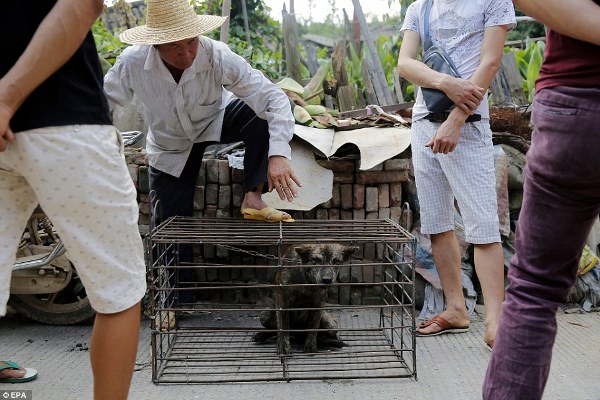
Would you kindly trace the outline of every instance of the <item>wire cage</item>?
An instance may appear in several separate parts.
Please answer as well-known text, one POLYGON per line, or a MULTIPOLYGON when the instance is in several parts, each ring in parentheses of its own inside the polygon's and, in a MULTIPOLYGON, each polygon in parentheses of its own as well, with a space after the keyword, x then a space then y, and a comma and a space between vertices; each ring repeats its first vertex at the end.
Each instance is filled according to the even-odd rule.
POLYGON ((417 377, 415 344, 414 261, 416 241, 407 231, 391 220, 303 220, 292 223, 268 223, 221 218, 172 217, 153 230, 148 237, 147 257, 151 313, 152 379, 154 383, 212 383, 301 380, 417 377), (329 283, 284 283, 276 278, 286 268, 302 268, 306 266, 290 264, 288 257, 295 245, 334 244, 358 246, 358 252, 339 268, 337 279, 329 283), (324 328, 291 328, 282 323, 284 313, 292 311, 325 312, 338 322, 334 333, 344 344, 342 348, 319 347, 317 351, 304 352, 300 338, 312 332, 322 333, 324 328), (309 290, 326 287, 327 301, 322 306, 303 309, 280 302, 290 285, 309 290), (261 325, 261 313, 276 312, 278 325, 270 330, 261 325), (273 338, 262 343, 255 340, 258 332, 272 333, 273 338), (281 352, 285 335, 291 337, 291 352, 281 352), (196 257, 190 262, 180 261, 191 246, 196 257))

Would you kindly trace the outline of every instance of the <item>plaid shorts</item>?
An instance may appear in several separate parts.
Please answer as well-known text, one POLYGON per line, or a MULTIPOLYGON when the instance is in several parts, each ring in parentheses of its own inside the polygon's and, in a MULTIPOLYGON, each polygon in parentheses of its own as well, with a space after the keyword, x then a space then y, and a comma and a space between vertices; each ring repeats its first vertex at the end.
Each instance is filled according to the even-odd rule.
POLYGON ((441 124, 422 119, 413 122, 411 144, 416 183, 420 207, 422 233, 431 234, 446 232, 454 229, 455 199, 462 216, 465 228, 467 242, 475 244, 484 244, 501 242, 497 210, 497 199, 492 136, 488 118, 478 122, 466 123, 462 129, 459 141, 454 151, 448 154, 434 154, 431 149, 424 146, 435 134, 441 124))
POLYGON ((66 256, 73 262, 84 285, 91 305, 97 312, 109 314, 126 310, 141 300, 146 289, 143 247, 137 223, 138 215, 137 194, 126 165, 120 136, 114 127, 103 125, 75 125, 36 129, 17 133, 16 138, 0 156, 0 203, 2 207, 0 214, 0 316, 5 314, 9 291, 11 272, 20 239, 27 221, 35 207, 40 204, 56 229, 67 250, 66 256))

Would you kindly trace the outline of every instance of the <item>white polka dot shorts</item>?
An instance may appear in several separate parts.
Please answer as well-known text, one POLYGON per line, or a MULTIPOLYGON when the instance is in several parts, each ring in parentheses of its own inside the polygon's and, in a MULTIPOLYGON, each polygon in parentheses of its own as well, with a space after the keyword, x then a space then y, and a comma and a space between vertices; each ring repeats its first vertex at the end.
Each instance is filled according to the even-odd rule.
POLYGON ((12 267, 23 230, 35 206, 40 203, 67 248, 67 256, 75 266, 81 278, 92 306, 98 313, 116 313, 127 309, 139 302, 146 290, 145 268, 142 243, 138 228, 138 208, 135 190, 125 162, 120 134, 112 126, 92 125, 75 125, 31 130, 17 133, 15 141, 10 143, 6 151, 0 153, 0 273, 0 316, 5 315, 12 267))

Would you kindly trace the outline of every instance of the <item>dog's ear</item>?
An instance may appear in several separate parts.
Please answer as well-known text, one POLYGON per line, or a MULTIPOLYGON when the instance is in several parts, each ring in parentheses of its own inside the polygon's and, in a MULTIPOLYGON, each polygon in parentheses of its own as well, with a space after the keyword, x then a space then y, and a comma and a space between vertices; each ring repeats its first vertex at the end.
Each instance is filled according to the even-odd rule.
POLYGON ((359 250, 359 247, 357 246, 345 246, 343 250, 343 255, 345 260, 349 259, 349 258, 359 250))
POLYGON ((310 258, 312 247, 313 246, 307 245, 301 245, 303 246, 298 246, 294 248, 294 249, 298 255, 299 255, 302 262, 302 263, 306 263, 310 258))

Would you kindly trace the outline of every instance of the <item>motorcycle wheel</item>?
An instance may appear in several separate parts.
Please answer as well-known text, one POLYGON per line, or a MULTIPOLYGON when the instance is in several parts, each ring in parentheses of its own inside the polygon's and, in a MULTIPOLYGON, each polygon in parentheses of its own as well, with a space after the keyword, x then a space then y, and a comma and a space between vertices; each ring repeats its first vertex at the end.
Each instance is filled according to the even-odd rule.
POLYGON ((95 313, 90 304, 84 288, 74 268, 73 273, 68 285, 64 289, 57 293, 38 295, 18 295, 14 294, 10 296, 8 305, 21 314, 34 321, 46 324, 55 325, 73 325, 85 323, 90 321, 94 318, 95 313))

